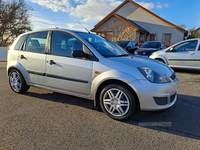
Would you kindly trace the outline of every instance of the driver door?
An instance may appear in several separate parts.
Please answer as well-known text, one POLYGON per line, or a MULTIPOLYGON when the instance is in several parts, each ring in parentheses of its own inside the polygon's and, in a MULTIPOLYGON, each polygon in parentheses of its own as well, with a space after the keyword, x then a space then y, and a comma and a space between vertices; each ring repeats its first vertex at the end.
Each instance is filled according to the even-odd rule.
POLYGON ((197 40, 193 40, 191 41, 187 41, 182 43, 175 46, 170 50, 169 50, 166 52, 168 60, 169 65, 172 67, 177 67, 175 66, 183 67, 192 66, 196 66, 197 58, 197 54, 196 49, 198 41, 197 40))

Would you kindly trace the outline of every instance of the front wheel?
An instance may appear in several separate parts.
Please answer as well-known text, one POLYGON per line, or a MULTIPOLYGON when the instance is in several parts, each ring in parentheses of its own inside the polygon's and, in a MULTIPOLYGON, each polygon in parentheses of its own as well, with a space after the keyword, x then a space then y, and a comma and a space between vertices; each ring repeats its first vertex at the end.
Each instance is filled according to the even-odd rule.
POLYGON ((17 93, 21 93, 26 92, 29 88, 29 87, 26 83, 23 77, 19 71, 15 69, 13 70, 9 73, 9 83, 12 90, 17 93))
POLYGON ((134 113, 135 109, 135 100, 133 96, 129 90, 123 86, 118 84, 113 84, 106 86, 102 91, 100 97, 100 104, 103 111, 109 116, 114 119, 119 120, 123 120, 128 118, 134 113))

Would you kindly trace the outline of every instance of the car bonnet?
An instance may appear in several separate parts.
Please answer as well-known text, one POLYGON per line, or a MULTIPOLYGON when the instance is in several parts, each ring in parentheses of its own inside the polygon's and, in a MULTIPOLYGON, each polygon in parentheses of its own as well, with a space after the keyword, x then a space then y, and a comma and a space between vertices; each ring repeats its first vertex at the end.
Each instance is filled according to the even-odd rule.
POLYGON ((117 62, 123 64, 133 67, 137 68, 138 67, 148 67, 154 70, 156 70, 162 73, 167 75, 169 77, 172 75, 173 71, 171 68, 164 64, 160 62, 149 58, 138 56, 129 56, 125 57, 109 57, 108 59, 111 61, 117 62))

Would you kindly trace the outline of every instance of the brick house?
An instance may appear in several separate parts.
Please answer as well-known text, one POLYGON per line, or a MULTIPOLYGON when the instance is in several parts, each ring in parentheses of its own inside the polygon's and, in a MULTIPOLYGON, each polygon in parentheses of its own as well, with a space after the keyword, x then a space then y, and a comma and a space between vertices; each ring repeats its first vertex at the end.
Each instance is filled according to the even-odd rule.
POLYGON ((185 35, 187 31, 167 21, 131 0, 126 0, 110 13, 98 23, 97 23, 91 31, 94 32, 99 35, 106 37, 111 40, 115 42, 118 41, 137 41, 141 43, 148 41, 163 41, 167 44, 176 43, 183 40, 185 35))

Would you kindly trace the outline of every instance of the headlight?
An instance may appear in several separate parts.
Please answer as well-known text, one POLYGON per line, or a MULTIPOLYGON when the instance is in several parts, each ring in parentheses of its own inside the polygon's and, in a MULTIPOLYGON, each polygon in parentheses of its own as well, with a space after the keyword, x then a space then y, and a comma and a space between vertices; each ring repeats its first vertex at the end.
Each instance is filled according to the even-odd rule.
POLYGON ((136 51, 133 52, 135 53, 133 54, 138 55, 138 52, 136 51))
POLYGON ((168 83, 172 81, 164 74, 163 74, 156 70, 150 69, 152 68, 144 67, 138 67, 139 71, 143 74, 146 79, 153 83, 168 83))

